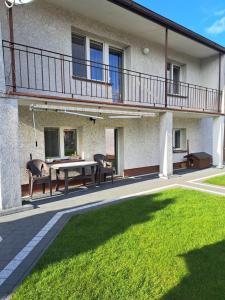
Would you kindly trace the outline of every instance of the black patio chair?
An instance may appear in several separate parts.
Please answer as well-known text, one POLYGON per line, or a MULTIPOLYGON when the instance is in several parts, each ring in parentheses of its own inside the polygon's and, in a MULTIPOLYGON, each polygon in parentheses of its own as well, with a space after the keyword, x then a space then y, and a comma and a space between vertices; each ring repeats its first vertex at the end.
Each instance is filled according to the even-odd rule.
POLYGON ((28 162, 27 161, 26 168, 28 173, 29 179, 29 193, 32 198, 33 194, 34 184, 42 185, 42 190, 44 194, 45 192, 45 188, 47 183, 49 186, 50 194, 52 197, 52 188, 51 171, 48 165, 43 161, 39 159, 35 159, 28 162))
POLYGON ((113 177, 114 169, 111 162, 107 161, 106 156, 102 154, 95 154, 94 157, 94 161, 95 161, 99 164, 97 164, 95 181, 97 181, 97 176, 99 180, 99 186, 101 182, 101 178, 102 176, 104 177, 104 181, 106 181, 106 178, 108 174, 109 176, 110 174, 112 183, 113 183, 114 179, 113 177))

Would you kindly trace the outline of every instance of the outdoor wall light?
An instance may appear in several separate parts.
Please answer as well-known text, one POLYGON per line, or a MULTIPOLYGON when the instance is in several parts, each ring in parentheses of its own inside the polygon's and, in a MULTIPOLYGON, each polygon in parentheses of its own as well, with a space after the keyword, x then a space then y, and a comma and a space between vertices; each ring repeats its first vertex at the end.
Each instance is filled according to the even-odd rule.
POLYGON ((150 51, 150 49, 146 47, 147 48, 143 48, 142 51, 144 55, 148 55, 150 51))

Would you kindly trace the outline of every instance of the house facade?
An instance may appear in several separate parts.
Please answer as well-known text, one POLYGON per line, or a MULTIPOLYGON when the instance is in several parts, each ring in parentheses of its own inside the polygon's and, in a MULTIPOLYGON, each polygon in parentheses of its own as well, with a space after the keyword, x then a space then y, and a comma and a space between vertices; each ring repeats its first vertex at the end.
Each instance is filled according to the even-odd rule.
POLYGON ((224 94, 225 48, 131 1, 120 0, 116 1, 99 0, 85 1, 36 0, 29 4, 8 9, 2 0, 0 4, 0 89, 1 93, 0 112, 1 136, 0 147, 0 210, 21 206, 21 190, 25 192, 28 182, 26 164, 30 157, 42 159, 60 158, 78 156, 86 160, 93 160, 93 155, 97 153, 107 154, 113 157, 117 174, 123 176, 132 176, 158 172, 162 177, 169 178, 173 173, 173 169, 185 167, 185 155, 189 152, 207 152, 213 156, 213 165, 223 167, 224 121, 224 94))

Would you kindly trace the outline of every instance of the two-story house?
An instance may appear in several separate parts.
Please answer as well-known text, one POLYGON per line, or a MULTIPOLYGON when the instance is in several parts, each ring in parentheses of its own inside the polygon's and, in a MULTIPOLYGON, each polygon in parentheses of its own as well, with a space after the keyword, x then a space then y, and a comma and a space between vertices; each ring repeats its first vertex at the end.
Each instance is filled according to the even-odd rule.
POLYGON ((126 0, 63 0, 36 0, 26 5, 15 5, 11 10, 6 7, 4 1, 0 1, 0 94, 0 210, 21 206, 21 186, 24 191, 28 183, 26 164, 30 157, 43 159, 67 157, 75 153, 85 160, 93 160, 93 155, 98 153, 114 156, 117 175, 131 176, 156 172, 168 179, 173 173, 173 169, 183 167, 187 152, 207 152, 213 156, 213 165, 223 167, 224 111, 224 60, 225 48, 172 21, 161 16, 132 1, 126 0))

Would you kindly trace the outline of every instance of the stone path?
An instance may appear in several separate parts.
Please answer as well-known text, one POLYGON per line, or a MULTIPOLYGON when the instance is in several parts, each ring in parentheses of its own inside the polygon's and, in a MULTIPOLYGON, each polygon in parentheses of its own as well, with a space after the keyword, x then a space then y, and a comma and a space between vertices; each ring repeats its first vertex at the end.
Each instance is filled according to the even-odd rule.
POLYGON ((6 299, 21 282, 25 276, 29 273, 33 266, 44 251, 64 226, 69 219, 71 215, 120 201, 140 195, 153 193, 165 189, 179 187, 183 187, 205 191, 216 194, 225 196, 225 188, 211 186, 207 184, 202 183, 204 177, 213 176, 220 174, 225 174, 225 170, 221 170, 214 168, 193 172, 181 171, 177 172, 170 180, 160 179, 155 175, 142 176, 118 181, 113 184, 109 183, 104 184, 97 188, 89 188, 69 193, 66 197, 60 194, 50 199, 49 197, 38 199, 32 202, 37 207, 35 209, 15 214, 6 216, 0 218, 0 299, 6 299))

